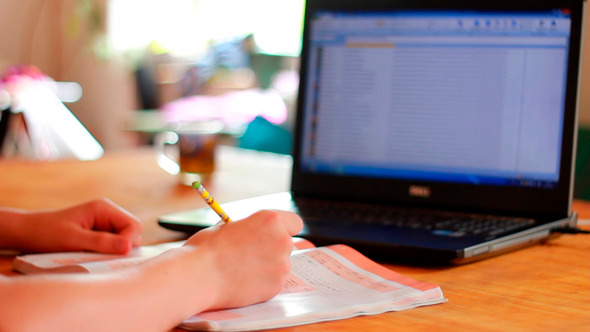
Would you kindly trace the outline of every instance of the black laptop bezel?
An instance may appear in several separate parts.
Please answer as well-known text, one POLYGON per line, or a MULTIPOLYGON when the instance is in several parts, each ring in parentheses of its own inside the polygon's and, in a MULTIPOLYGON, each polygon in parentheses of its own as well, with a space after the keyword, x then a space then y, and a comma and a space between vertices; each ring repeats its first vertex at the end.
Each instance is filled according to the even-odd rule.
POLYGON ((293 153, 294 161, 291 183, 292 194, 296 197, 308 197, 362 201, 392 205, 397 205, 452 209, 477 213, 490 213, 505 215, 525 216, 548 221, 570 216, 571 210, 577 115, 580 55, 584 0, 575 1, 563 0, 522 1, 506 0, 489 1, 427 0, 397 0, 391 1, 365 0, 342 1, 338 0, 309 0, 306 7, 304 23, 303 44, 300 60, 300 85, 297 107, 296 127, 293 153), (305 90, 304 85, 307 79, 309 32, 310 17, 317 11, 325 10, 348 11, 384 11, 404 9, 445 9, 504 10, 517 11, 554 9, 557 8, 571 10, 571 29, 564 111, 559 182, 554 189, 545 189, 529 187, 478 185, 392 179, 388 180, 363 177, 345 177, 313 174, 303 171, 301 165, 303 106, 305 102, 305 90), (427 187, 430 193, 429 197, 419 197, 410 195, 411 186, 427 187))

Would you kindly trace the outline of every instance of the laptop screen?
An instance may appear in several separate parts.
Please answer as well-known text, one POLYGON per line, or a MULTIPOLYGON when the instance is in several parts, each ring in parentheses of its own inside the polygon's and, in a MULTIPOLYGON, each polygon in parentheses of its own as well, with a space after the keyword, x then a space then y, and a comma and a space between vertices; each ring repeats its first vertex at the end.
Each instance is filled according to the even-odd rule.
POLYGON ((303 173, 488 185, 554 188, 559 182, 568 54, 571 23, 569 11, 556 9, 537 11, 427 10, 359 11, 320 10, 310 18, 304 93, 299 165, 303 173))

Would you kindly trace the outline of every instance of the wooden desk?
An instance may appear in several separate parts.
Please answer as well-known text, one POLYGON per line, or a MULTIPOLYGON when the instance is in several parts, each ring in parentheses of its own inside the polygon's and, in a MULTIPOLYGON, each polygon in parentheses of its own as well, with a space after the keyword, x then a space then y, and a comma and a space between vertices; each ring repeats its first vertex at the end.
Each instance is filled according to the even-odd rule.
MULTIPOLYGON (((590 330, 590 235, 568 235, 543 244, 487 260, 462 266, 434 268, 387 264, 389 268, 417 279, 439 284, 449 301, 445 304, 399 312, 288 328, 280 331, 356 331, 413 330, 528 331, 575 331, 590 330)), ((31 209, 64 207, 102 196, 111 199, 139 217, 145 223, 144 244, 181 239, 183 235, 157 227, 157 215, 205 206, 191 188, 179 185, 175 177, 164 172, 156 165, 154 152, 150 148, 107 154, 99 160, 90 162, 62 161, 48 163, 7 160, 0 161, 0 205, 31 209)), ((220 202, 288 190, 291 158, 250 151, 225 148, 220 151, 218 173, 206 184, 220 202)), ((583 219, 590 219, 590 203, 578 201, 573 205, 583 219)), ((0 257, 0 273, 11 276, 10 266, 13 256, 0 257)))

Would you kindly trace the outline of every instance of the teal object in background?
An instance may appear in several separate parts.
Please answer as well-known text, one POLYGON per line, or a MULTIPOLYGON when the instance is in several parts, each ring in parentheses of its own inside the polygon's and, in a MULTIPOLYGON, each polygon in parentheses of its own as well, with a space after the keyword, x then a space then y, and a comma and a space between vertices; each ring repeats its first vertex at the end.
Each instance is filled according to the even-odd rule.
POLYGON ((291 152, 292 140, 291 133, 287 130, 278 125, 276 125, 267 120, 262 117, 257 117, 250 123, 249 123, 243 135, 239 139, 239 147, 243 148, 283 154, 290 154, 291 152))

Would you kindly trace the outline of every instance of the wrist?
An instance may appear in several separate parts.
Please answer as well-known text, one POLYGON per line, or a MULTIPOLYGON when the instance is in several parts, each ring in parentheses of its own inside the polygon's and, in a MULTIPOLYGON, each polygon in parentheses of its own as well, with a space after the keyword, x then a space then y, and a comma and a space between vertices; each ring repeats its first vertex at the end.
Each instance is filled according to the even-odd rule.
POLYGON ((219 265, 218 260, 218 255, 214 252, 210 250, 205 250, 204 247, 197 245, 186 245, 177 249, 179 253, 180 259, 178 260, 183 276, 187 278, 186 282, 192 287, 191 290, 196 296, 189 296, 186 300, 190 302, 193 310, 192 314, 214 308, 222 291, 222 275, 217 267, 219 265))
POLYGON ((174 309, 168 315, 174 316, 178 319, 183 320, 197 313, 210 309, 218 298, 219 286, 214 277, 216 273, 211 269, 211 256, 196 246, 182 246, 182 247, 169 250, 138 265, 129 271, 133 276, 135 285, 141 285, 144 295, 158 299, 143 299, 148 303, 152 302, 159 303, 160 308, 174 309))
POLYGON ((13 209, 0 209, 0 229, 3 229, 0 233, 0 249, 20 250, 23 249, 23 243, 25 243, 27 238, 27 222, 26 222, 28 214, 25 210, 13 209))

